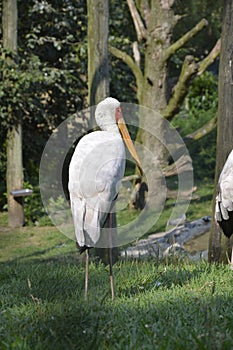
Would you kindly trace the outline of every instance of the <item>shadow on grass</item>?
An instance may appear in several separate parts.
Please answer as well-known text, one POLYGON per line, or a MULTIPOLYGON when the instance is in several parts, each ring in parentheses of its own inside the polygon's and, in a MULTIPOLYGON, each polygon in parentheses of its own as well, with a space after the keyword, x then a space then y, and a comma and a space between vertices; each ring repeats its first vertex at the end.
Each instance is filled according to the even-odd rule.
POLYGON ((157 264, 152 260, 147 262, 133 261, 122 262, 114 266, 115 277, 116 297, 115 302, 111 303, 108 273, 108 269, 101 264, 90 263, 90 292, 88 301, 84 302, 84 265, 68 254, 58 258, 56 257, 26 261, 18 260, 2 264, 0 273, 1 283, 1 306, 2 324, 1 333, 3 348, 44 349, 138 349, 146 348, 151 349, 231 349, 233 345, 233 297, 227 283, 231 276, 226 270, 220 267, 215 269, 206 263, 194 265, 189 265, 181 262, 176 265, 157 264))
MULTIPOLYGON (((15 306, 20 304, 26 300, 32 302, 61 302, 65 298, 75 296, 83 300, 84 290, 85 266, 85 255, 80 257, 79 253, 65 253, 50 257, 39 259, 34 257, 39 256, 56 248, 51 246, 51 248, 9 261, 0 263, 0 278, 3 289, 3 293, 7 300, 7 296, 12 295, 16 298, 10 298, 15 306)), ((94 295, 98 288, 100 293, 104 283, 108 281, 108 270, 100 264, 92 262, 89 267, 90 281, 90 289, 94 295)))
MULTIPOLYGON (((8 264, 16 262, 23 261, 30 259, 36 259, 41 256, 41 260, 37 260, 41 262, 45 260, 45 261, 51 258, 51 259, 55 259, 59 258, 60 255, 64 256, 67 253, 62 253, 60 249, 61 249, 64 247, 66 247, 66 243, 61 243, 63 244, 56 244, 48 248, 40 250, 36 250, 28 254, 25 254, 25 253, 8 260, 0 262, 0 265, 8 264), (52 253, 53 251, 53 256, 51 257, 48 256, 49 253, 52 253), (59 253, 58 255, 58 251, 59 249, 59 253)), ((73 248, 74 254, 77 250, 74 248, 74 250, 73 248)), ((74 246, 75 247, 75 243, 74 246)))
MULTIPOLYGON (((78 254, 60 254, 56 256, 46 258, 26 260, 24 258, 0 263, 0 277, 2 284, 6 283, 7 287, 7 293, 14 294, 17 290, 17 297, 14 302, 15 306, 30 295, 32 300, 45 300, 48 302, 55 302, 60 301, 65 297, 76 295, 83 300, 85 271, 85 256, 83 257, 78 254)), ((159 289, 170 289, 178 286, 182 287, 189 283, 203 272, 203 266, 197 265, 191 270, 182 262, 177 260, 177 266, 173 268, 167 268, 168 262, 159 262, 152 259, 146 262, 130 261, 120 262, 114 268, 115 287, 118 297, 136 297, 142 293, 153 292, 159 289)), ((98 262, 94 258, 89 267, 89 289, 91 297, 97 300, 108 290, 110 295, 109 282, 109 268, 98 262)), ((29 254, 27 258, 36 256, 38 254, 29 254)), ((51 251, 53 247, 43 251, 51 251)), ((39 255, 44 253, 38 252, 39 255)), ((208 269, 205 265, 204 269, 208 269)))

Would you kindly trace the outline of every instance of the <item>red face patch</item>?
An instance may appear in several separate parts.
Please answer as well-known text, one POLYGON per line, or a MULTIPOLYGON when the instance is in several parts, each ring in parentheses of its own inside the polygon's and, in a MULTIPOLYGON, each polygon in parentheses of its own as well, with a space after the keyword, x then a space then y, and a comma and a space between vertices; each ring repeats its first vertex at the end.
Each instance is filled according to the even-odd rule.
POLYGON ((115 117, 117 123, 121 117, 121 107, 117 107, 116 110, 116 112, 115 117))

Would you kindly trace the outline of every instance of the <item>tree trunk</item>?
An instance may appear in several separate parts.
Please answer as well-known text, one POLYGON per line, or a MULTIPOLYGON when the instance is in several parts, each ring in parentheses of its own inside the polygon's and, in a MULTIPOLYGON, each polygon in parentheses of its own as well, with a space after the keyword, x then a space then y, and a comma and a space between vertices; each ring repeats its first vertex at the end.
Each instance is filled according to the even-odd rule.
POLYGON ((144 75, 143 90, 144 92, 139 102, 143 105, 153 109, 154 110, 160 112, 167 106, 167 86, 166 82, 167 76, 167 60, 164 60, 164 53, 171 43, 171 33, 173 32, 173 28, 176 22, 172 8, 163 9, 162 1, 153 1, 150 12, 147 28, 147 32, 150 33, 147 38, 145 57, 144 75))
MULTIPOLYGON (((177 140, 173 143, 167 120, 171 120, 179 110, 184 99, 188 91, 188 87, 192 78, 201 73, 212 63, 219 53, 220 49, 220 44, 219 40, 209 54, 201 61, 197 62, 193 56, 189 55, 185 58, 177 84, 173 89, 171 94, 168 90, 168 65, 170 58, 204 28, 208 25, 207 19, 203 19, 176 41, 172 43, 172 37, 174 28, 180 17, 174 13, 174 4, 175 0, 127 0, 128 6, 131 14, 138 40, 143 48, 143 70, 140 64, 140 53, 137 45, 134 42, 133 49, 134 59, 128 54, 114 47, 110 47, 110 52, 115 56, 127 64, 131 69, 135 77, 137 86, 137 96, 140 107, 140 114, 139 128, 137 136, 137 141, 143 145, 141 157, 144 172, 147 177, 149 190, 147 198, 147 203, 150 209, 157 207, 157 211, 161 209, 167 192, 164 176, 161 170, 166 168, 168 160, 168 155, 173 158, 177 172, 180 176, 180 180, 179 185, 190 188, 192 180, 192 168, 188 171, 184 171, 181 175, 177 157, 186 155, 186 149, 181 141, 179 152, 177 152, 177 140)), ((183 208, 177 196, 178 207, 183 208)), ((188 167, 191 163, 191 158, 189 157, 188 167)), ((153 216, 153 210, 151 210, 153 216)))
POLYGON ((23 181, 22 158, 22 128, 20 123, 18 126, 14 126, 11 130, 8 131, 7 138, 7 182, 8 204, 8 223, 10 227, 22 226, 24 223, 23 198, 19 197, 14 198, 10 191, 15 190, 23 188, 23 181))
MULTIPOLYGON (((133 44, 134 59, 128 54, 114 47, 110 47, 110 52, 129 66, 135 76, 137 87, 137 96, 139 104, 159 113, 168 120, 171 120, 179 110, 188 90, 189 83, 194 76, 202 73, 214 60, 218 56, 220 49, 220 42, 219 40, 209 54, 202 61, 197 62, 193 56, 187 56, 184 61, 178 81, 172 92, 172 96, 169 96, 167 85, 168 64, 170 57, 174 54, 203 29, 209 23, 203 19, 176 41, 171 43, 172 39, 173 30, 180 16, 175 14, 173 8, 175 0, 154 0, 150 2, 147 0, 127 0, 139 43, 143 41, 144 53, 144 70, 140 66, 140 53, 137 45, 133 44)), ((137 136, 137 141, 143 143, 143 146, 148 147, 154 156, 154 168, 158 169, 159 162, 163 167, 167 161, 167 157, 164 136, 164 120, 157 118, 153 121, 152 115, 143 115, 143 108, 140 116, 143 120, 137 136), (149 132, 143 131, 143 125, 149 127, 149 132), (154 132, 159 136, 160 141, 152 136, 154 132)), ((159 182, 151 186, 159 188, 159 182)), ((149 160, 148 167, 151 168, 149 160)))
MULTIPOLYGON (((7 139, 7 183, 8 205, 8 223, 10 227, 22 226, 24 223, 23 200, 22 198, 15 199, 11 194, 11 190, 22 189, 23 183, 22 151, 22 128, 21 121, 18 121, 18 123, 8 130, 7 139)), ((2 16, 3 28, 3 48, 8 51, 11 52, 12 56, 16 58, 17 54, 17 0, 3 0, 3 12, 2 16)), ((15 65, 16 63, 13 58, 5 57, 8 61, 9 64, 15 65)), ((9 119, 11 119, 12 110, 8 107, 9 119)))
POLYGON ((219 97, 218 110, 217 133, 217 148, 216 161, 215 184, 215 191, 213 199, 213 217, 209 245, 209 262, 227 262, 227 252, 229 255, 231 251, 229 241, 220 231, 215 222, 214 218, 215 206, 214 206, 218 181, 221 171, 228 156, 233 147, 233 70, 233 48, 232 44, 233 28, 233 4, 232 0, 225 0, 224 5, 222 30, 221 45, 220 61, 219 80, 219 97))
MULTIPOLYGON (((142 84, 138 86, 139 92, 138 96, 140 105, 147 107, 156 112, 161 113, 167 105, 167 68, 168 61, 164 59, 164 54, 171 44, 171 36, 176 20, 173 12, 172 7, 164 8, 164 1, 151 1, 150 15, 147 22, 147 27, 146 46, 144 71, 142 84)), ((161 193, 166 194, 166 185, 164 179, 161 175, 160 167, 165 165, 166 155, 166 151, 164 135, 165 129, 165 119, 161 118, 152 118, 151 113, 143 112, 142 108, 141 123, 137 137, 137 141, 143 144, 146 150, 149 149, 153 157, 147 160, 148 151, 143 156, 145 166, 144 170, 147 175, 153 166, 153 173, 149 187, 153 192, 153 196, 157 197, 157 201, 158 206, 163 205, 158 203, 161 193), (144 130, 149 127, 150 133, 144 130), (159 139, 155 136, 159 134, 159 139)), ((161 202, 163 202, 163 196, 161 196, 161 202)))
POLYGON ((108 54, 108 20, 109 16, 108 9, 108 0, 87 0, 88 24, 88 85, 89 107, 96 104, 109 95, 109 77, 108 54))

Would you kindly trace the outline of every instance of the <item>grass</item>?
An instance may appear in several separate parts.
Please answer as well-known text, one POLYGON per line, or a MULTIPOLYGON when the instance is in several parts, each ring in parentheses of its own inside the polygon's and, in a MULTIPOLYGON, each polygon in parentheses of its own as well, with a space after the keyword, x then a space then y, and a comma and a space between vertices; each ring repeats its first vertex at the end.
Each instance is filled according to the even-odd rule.
POLYGON ((12 229, 2 225, 5 221, 6 213, 0 215, 0 261, 10 261, 18 258, 19 259, 30 260, 31 258, 35 259, 48 258, 54 256, 66 254, 71 252, 72 253, 75 251, 74 242, 68 238, 58 231, 55 227, 51 226, 39 227, 25 227, 12 229))
POLYGON ((33 258, 30 262, 17 260, 1 264, 1 310, 0 349, 130 349, 233 349, 233 316, 232 273, 227 266, 211 266, 204 262, 194 264, 183 261, 158 263, 157 261, 130 261, 119 262, 114 266, 116 297, 113 303, 110 298, 108 271, 102 264, 90 264, 90 287, 89 298, 86 303, 83 297, 84 275, 84 267, 73 255, 39 260, 33 258))
MULTIPOLYGON (((153 349, 157 350, 190 349, 229 350, 233 348, 233 315, 232 272, 227 265, 210 265, 204 261, 195 263, 180 257, 170 257, 163 261, 152 259, 144 261, 136 260, 122 260, 114 265, 115 287, 116 300, 111 301, 108 268, 93 259, 90 265, 89 292, 88 302, 84 300, 84 277, 85 271, 84 258, 78 255, 74 243, 53 227, 25 227, 13 230, 6 227, 6 214, 0 214, 0 349, 4 350, 79 349, 153 349)), ((192 201, 187 213, 188 220, 211 214, 211 185, 197 188, 201 199, 192 201)), ((170 210, 169 205, 164 212, 157 230, 164 226, 170 210)))

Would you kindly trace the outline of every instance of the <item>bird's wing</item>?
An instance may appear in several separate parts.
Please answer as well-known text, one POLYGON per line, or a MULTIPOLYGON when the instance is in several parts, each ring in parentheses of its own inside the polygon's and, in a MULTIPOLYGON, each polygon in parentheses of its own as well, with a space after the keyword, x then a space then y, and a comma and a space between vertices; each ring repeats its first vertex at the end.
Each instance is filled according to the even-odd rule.
POLYGON ((224 166, 219 178, 219 190, 218 194, 216 198, 215 217, 217 221, 228 220, 229 218, 229 211, 233 211, 233 151, 232 151, 229 156, 224 166))
POLYGON ((112 201, 118 192, 120 182, 124 174, 125 164, 125 151, 123 142, 120 136, 109 133, 107 132, 102 131, 98 132, 94 132, 82 138, 76 148, 69 167, 69 191, 84 198, 91 198, 98 194, 104 195, 105 200, 109 200, 112 201))
POLYGON ((69 171, 69 188, 71 200, 71 205, 77 239, 80 244, 92 245, 98 241, 100 234, 100 229, 105 220, 107 215, 110 210, 113 201, 118 194, 120 183, 124 173, 125 165, 125 149, 120 135, 116 135, 103 131, 90 133, 82 139, 77 146, 71 161, 69 171), (89 241, 87 242, 87 236, 89 241))
POLYGON ((216 198, 215 209, 215 217, 216 221, 221 222, 223 220, 228 220, 229 218, 229 216, 227 208, 223 205, 222 199, 221 192, 219 192, 216 198))

